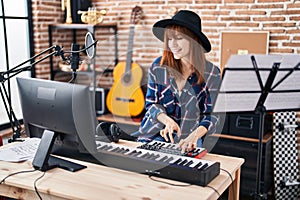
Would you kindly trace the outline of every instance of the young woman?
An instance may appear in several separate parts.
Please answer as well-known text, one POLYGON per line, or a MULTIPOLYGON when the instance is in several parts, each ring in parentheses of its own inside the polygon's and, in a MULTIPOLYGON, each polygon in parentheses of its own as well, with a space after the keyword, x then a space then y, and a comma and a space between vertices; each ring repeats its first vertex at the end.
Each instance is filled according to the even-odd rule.
POLYGON ((181 10, 170 19, 161 20, 155 23, 152 30, 155 36, 159 39, 164 42, 164 48, 163 55, 154 61, 148 72, 148 80, 145 109, 146 107, 146 112, 138 132, 134 135, 137 136, 139 141, 146 141, 157 140, 175 143, 178 143, 183 152, 192 150, 195 147, 201 147, 203 137, 209 132, 214 131, 214 126, 215 120, 210 114, 212 106, 211 101, 211 97, 208 88, 207 80, 210 79, 210 85, 220 83, 212 83, 214 79, 220 79, 218 68, 205 60, 205 52, 211 51, 211 45, 208 39, 201 31, 201 19, 196 13, 186 10, 181 10))

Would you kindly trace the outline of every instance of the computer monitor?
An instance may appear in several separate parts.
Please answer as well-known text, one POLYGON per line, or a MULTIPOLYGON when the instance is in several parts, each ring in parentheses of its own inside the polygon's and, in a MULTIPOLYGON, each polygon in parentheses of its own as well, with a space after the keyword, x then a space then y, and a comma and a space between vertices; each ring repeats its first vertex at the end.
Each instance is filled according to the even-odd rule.
POLYGON ((50 153, 64 156, 73 157, 82 153, 85 155, 92 154, 96 151, 95 134, 97 122, 95 111, 93 93, 90 91, 89 86, 53 81, 34 78, 24 78, 18 77, 17 80, 25 130, 26 134, 30 137, 37 137, 41 138, 41 143, 34 159, 33 166, 41 171, 45 171, 53 167, 60 167, 75 171, 79 166, 73 165, 65 166, 65 162, 54 160, 50 153))

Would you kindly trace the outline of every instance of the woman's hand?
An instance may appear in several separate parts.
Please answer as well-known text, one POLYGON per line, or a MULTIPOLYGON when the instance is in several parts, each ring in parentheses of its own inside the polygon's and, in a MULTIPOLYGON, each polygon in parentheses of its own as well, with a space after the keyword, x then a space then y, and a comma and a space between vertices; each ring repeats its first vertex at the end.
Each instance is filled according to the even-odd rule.
POLYGON ((192 150, 197 147, 197 143, 198 139, 202 137, 207 133, 207 129, 205 127, 201 126, 200 126, 187 137, 184 139, 180 140, 179 144, 178 145, 181 150, 181 152, 182 154, 186 152, 188 152, 192 150))
POLYGON ((157 119, 164 124, 165 124, 165 128, 160 131, 160 135, 168 142, 170 138, 170 142, 173 143, 174 143, 173 133, 176 133, 179 138, 181 134, 181 131, 179 125, 171 118, 164 113, 162 113, 158 115, 157 119))

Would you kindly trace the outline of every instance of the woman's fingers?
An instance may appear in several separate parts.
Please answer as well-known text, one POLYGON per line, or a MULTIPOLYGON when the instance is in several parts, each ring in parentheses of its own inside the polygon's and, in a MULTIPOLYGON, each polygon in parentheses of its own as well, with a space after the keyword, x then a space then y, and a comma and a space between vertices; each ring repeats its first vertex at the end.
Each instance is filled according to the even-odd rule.
POLYGON ((169 142, 169 139, 171 143, 174 143, 173 132, 173 130, 169 131, 171 130, 164 128, 166 129, 162 129, 160 132, 160 135, 164 138, 166 142, 169 142))
POLYGON ((186 152, 192 151, 193 149, 197 147, 197 144, 193 142, 189 142, 183 139, 179 142, 178 146, 181 150, 181 152, 182 154, 186 152))

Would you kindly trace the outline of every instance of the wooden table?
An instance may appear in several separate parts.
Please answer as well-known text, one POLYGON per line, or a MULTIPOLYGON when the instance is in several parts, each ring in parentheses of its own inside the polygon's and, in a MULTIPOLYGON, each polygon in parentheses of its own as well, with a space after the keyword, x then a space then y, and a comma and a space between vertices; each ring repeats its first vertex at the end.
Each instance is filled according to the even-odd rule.
MULTIPOLYGON (((187 199, 216 199, 229 187, 229 199, 239 200, 240 174, 240 169, 245 159, 211 154, 208 154, 202 158, 208 160, 217 161, 221 163, 221 168, 227 170, 231 175, 233 179, 233 184, 230 177, 225 171, 221 170, 220 175, 210 182, 208 187, 204 187, 193 185, 186 186, 188 184, 167 179, 152 177, 156 180, 161 180, 166 182, 184 186, 174 186, 164 183, 152 180, 146 175, 141 174, 84 162, 75 160, 75 162, 84 164, 88 168, 75 172, 71 172, 57 168, 47 171, 44 176, 36 182, 37 190, 43 199, 85 199, 89 200, 96 199, 128 199, 132 200, 137 199, 141 200, 160 199, 164 200, 187 199)), ((44 173, 37 171, 14 175, 6 179, 5 183, 0 185, 0 195, 20 199, 39 199, 34 188, 34 181, 44 173)), ((13 163, 0 161, 0 180, 10 174, 15 172, 33 169, 31 162, 13 163)), ((134 143, 129 143, 125 140, 120 142, 130 146, 136 145, 134 143)))

